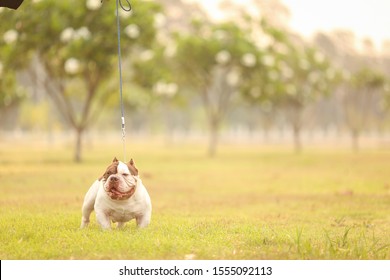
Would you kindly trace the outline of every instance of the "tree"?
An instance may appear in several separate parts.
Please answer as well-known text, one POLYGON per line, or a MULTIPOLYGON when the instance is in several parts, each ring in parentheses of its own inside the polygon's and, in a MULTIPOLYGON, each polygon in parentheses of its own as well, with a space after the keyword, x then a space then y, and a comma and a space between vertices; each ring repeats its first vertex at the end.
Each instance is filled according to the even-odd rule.
POLYGON ((367 126, 368 121, 379 109, 381 102, 386 96, 383 98, 378 98, 378 95, 385 92, 384 87, 386 90, 386 80, 384 75, 379 71, 365 67, 352 74, 347 81, 347 86, 343 96, 343 103, 345 111, 346 122, 351 134, 353 151, 358 152, 359 150, 359 139, 362 132, 367 126))
MULTIPOLYGON (((76 162, 81 160, 82 138, 83 134, 100 113, 113 91, 109 89, 104 91, 102 89, 112 77, 117 76, 117 52, 115 6, 108 2, 103 4, 98 0, 79 1, 75 0, 65 1, 48 0, 27 3, 12 17, 5 21, 10 25, 15 25, 20 37, 18 44, 28 51, 35 52, 44 67, 46 75, 42 78, 48 94, 70 127, 75 131, 76 141, 74 158, 76 162)), ((159 11, 159 6, 155 3, 140 1, 131 1, 136 10, 130 14, 120 13, 122 28, 122 51, 128 58, 153 43, 155 37, 154 20, 153 15, 159 11)))
POLYGON ((268 104, 267 108, 281 108, 286 112, 287 116, 286 120, 289 122, 292 128, 294 139, 294 147, 296 152, 300 152, 302 146, 300 136, 303 123, 303 113, 306 108, 315 101, 331 92, 333 84, 337 81, 338 73, 332 66, 325 55, 316 49, 305 44, 285 31, 270 25, 263 19, 260 24, 265 33, 272 38, 273 43, 266 46, 260 50, 259 57, 259 63, 252 69, 247 68, 244 73, 243 94, 252 102, 257 102, 260 104, 268 104))
POLYGON ((256 61, 255 52, 255 45, 248 39, 247 32, 232 22, 210 25, 195 20, 193 23, 193 32, 186 34, 176 34, 175 39, 177 45, 177 49, 173 58, 174 64, 172 67, 179 84, 184 88, 188 88, 200 97, 208 121, 209 131, 209 141, 208 152, 209 156, 215 156, 218 142, 218 137, 222 122, 230 107, 232 98, 238 91, 243 65, 243 58, 248 56, 252 63, 256 61))
POLYGON ((338 31, 328 34, 317 34, 316 39, 317 44, 329 55, 334 62, 339 64, 343 68, 344 76, 340 87, 339 102, 343 110, 345 124, 351 135, 352 148, 356 153, 359 149, 359 142, 360 136, 365 129, 368 129, 370 124, 383 121, 387 111, 388 83, 385 73, 389 74, 388 62, 388 58, 385 51, 380 55, 377 53, 371 40, 365 39, 359 41, 353 33, 349 31, 338 31))
POLYGON ((287 62, 294 74, 289 78, 285 79, 286 83, 285 92, 278 101, 287 110, 287 119, 290 123, 293 131, 295 152, 300 152, 302 147, 300 135, 304 121, 303 117, 303 112, 308 106, 321 98, 328 96, 333 92, 334 86, 339 79, 340 73, 330 65, 330 63, 322 53, 315 49, 310 47, 305 46, 302 48, 298 47, 293 49, 287 62))

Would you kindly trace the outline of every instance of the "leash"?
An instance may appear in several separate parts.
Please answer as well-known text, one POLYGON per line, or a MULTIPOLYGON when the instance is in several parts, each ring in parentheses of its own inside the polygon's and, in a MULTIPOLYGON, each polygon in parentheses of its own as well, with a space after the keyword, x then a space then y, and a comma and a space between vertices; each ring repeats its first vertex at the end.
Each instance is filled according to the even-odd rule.
MULTIPOLYGON (((121 130, 122 134, 123 152, 123 158, 125 163, 126 161, 126 136, 125 126, 124 107, 123 97, 122 84, 123 84, 122 77, 122 63, 120 42, 121 35, 120 28, 119 7, 120 6, 122 10, 126 12, 129 12, 133 9, 129 0, 125 0, 127 3, 127 7, 126 7, 122 4, 122 0, 116 0, 116 11, 117 25, 117 29, 118 61, 119 76, 120 96, 121 118, 121 130)), ((101 0, 101 3, 103 3, 103 0, 101 0)))

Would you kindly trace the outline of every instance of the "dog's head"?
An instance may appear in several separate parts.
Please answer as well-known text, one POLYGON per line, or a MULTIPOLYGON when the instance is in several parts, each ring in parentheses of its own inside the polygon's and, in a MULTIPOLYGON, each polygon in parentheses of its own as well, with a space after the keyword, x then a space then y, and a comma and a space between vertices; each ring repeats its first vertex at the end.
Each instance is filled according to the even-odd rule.
POLYGON ((133 159, 132 159, 127 163, 123 163, 115 158, 112 162, 107 168, 103 176, 99 178, 103 183, 104 189, 111 199, 118 200, 124 200, 130 198, 134 193, 136 189, 138 176, 138 170, 135 166, 133 159))

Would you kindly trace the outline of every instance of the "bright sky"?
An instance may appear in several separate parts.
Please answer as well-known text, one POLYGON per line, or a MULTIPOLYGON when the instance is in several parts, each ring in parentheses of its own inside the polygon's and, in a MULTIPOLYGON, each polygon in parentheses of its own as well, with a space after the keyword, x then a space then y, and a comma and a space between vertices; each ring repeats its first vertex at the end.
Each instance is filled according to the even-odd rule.
MULTIPOLYGON (((390 39, 390 0, 280 0, 290 9, 291 15, 290 27, 305 36, 309 36, 319 30, 324 31, 330 31, 336 29, 347 29, 351 30, 356 34, 358 38, 370 37, 379 48, 383 39, 390 39)), ((200 2, 209 9, 211 13, 218 17, 218 3, 222 0, 185 0, 189 2, 200 2)), ((238 3, 248 5, 252 0, 232 0, 238 3)), ((265 0, 269 2, 274 0, 265 0)))
POLYGON ((290 26, 294 29, 305 35, 310 35, 318 30, 327 31, 343 28, 352 30, 359 38, 366 37, 370 37, 378 46, 385 39, 390 39, 390 0, 297 0, 280 0, 291 10, 291 17, 290 26))

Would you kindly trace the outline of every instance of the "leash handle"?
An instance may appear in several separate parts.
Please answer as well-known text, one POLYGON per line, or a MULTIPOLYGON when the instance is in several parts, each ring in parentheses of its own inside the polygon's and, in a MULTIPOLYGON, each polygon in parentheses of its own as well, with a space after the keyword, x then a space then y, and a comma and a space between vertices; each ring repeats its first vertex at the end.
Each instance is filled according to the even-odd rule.
POLYGON ((131 4, 129 0, 125 0, 127 3, 128 8, 125 8, 122 3, 122 0, 119 0, 119 3, 122 9, 123 10, 127 12, 129 12, 133 9, 132 8, 131 4))
MULTIPOLYGON (((132 6, 129 0, 125 0, 127 4, 128 7, 127 8, 123 6, 125 5, 122 4, 122 0, 119 0, 120 7, 123 8, 121 9, 127 12, 130 12, 132 10, 132 6)), ((101 0, 101 3, 103 3, 103 0, 101 0)))

